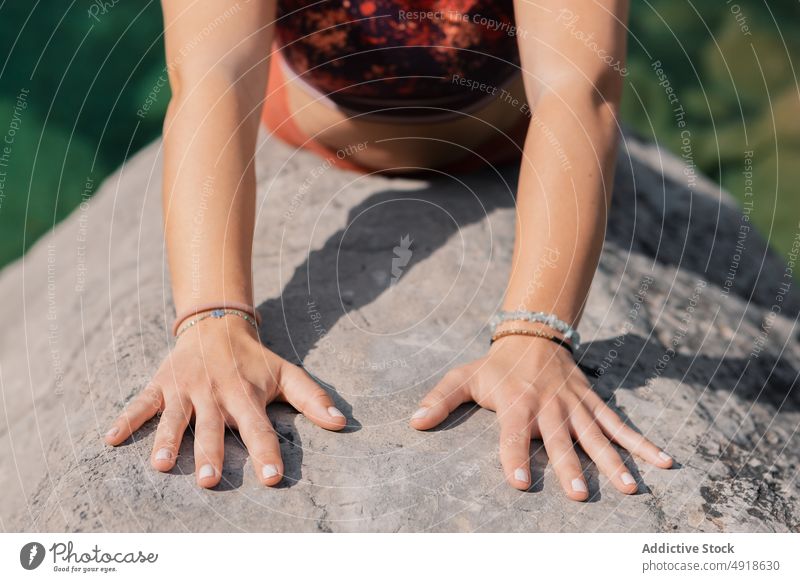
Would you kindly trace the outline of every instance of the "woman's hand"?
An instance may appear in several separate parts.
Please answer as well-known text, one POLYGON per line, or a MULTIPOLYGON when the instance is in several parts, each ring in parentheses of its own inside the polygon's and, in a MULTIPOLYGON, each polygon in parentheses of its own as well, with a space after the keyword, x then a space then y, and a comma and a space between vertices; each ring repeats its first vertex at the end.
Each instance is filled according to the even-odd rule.
POLYGON ((196 481, 202 488, 214 487, 220 482, 224 451, 225 425, 238 430, 249 452, 258 478, 266 485, 276 485, 282 479, 283 469, 279 441, 266 413, 266 405, 275 400, 287 402, 316 424, 328 430, 341 430, 346 424, 346 418, 334 405, 327 393, 302 370, 274 354, 261 344, 251 326, 240 318, 231 316, 220 319, 207 318, 182 334, 175 347, 162 364, 152 380, 126 408, 105 436, 107 444, 119 445, 156 413, 161 413, 151 457, 151 466, 160 471, 169 471, 174 467, 182 438, 190 421, 194 418, 194 448, 196 481))
POLYGON ((623 423, 593 390, 567 350, 547 339, 524 336, 507 336, 495 341, 486 357, 448 372, 437 386, 422 400, 420 409, 412 416, 411 425, 418 430, 430 429, 441 423, 454 409, 464 402, 471 401, 497 413, 500 426, 500 458, 507 481, 515 488, 525 491, 530 485, 530 438, 541 439, 557 476, 568 497, 578 501, 587 500, 589 493, 572 440, 577 441, 618 490, 627 495, 638 491, 635 481, 611 443, 615 442, 654 465, 666 469, 672 465, 672 459, 647 439, 623 423))

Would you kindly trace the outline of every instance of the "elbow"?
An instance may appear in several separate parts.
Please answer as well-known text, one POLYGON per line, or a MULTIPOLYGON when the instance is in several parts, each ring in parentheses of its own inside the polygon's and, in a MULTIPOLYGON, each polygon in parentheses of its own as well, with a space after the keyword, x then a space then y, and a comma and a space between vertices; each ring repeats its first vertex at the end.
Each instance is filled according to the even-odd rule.
POLYGON ((194 124, 201 120, 212 122, 217 119, 226 119, 236 126, 253 133, 258 129, 266 88, 266 72, 256 71, 224 66, 200 67, 194 65, 173 67, 169 71, 171 95, 164 124, 164 134, 179 119, 194 124))
POLYGON ((580 75, 569 73, 544 77, 540 77, 535 86, 528 88, 529 100, 532 109, 546 109, 553 107, 566 106, 579 111, 583 114, 594 112, 601 118, 613 121, 615 125, 623 90, 623 76, 610 67, 589 75, 580 75))
POLYGON ((242 73, 237 69, 224 66, 199 67, 195 65, 191 66, 180 65, 168 69, 168 78, 173 99, 179 102, 184 102, 194 99, 208 97, 220 98, 230 94, 247 94, 254 90, 253 79, 242 73))
POLYGON ((188 59, 167 66, 169 83, 174 100, 183 104, 193 101, 202 101, 234 98, 255 103, 263 99, 266 86, 268 67, 268 58, 256 59, 254 55, 246 54, 229 55, 213 62, 206 59, 188 59))
POLYGON ((538 117, 569 125, 578 124, 583 132, 587 131, 594 136, 612 138, 620 129, 619 110, 621 87, 595 85, 584 80, 564 79, 545 85, 541 85, 529 99, 531 108, 538 117))
POLYGON ((187 131, 199 131, 201 127, 207 127, 221 135, 238 135, 254 146, 260 123, 266 85, 266 77, 263 86, 258 85, 235 70, 217 67, 200 70, 184 67, 177 67, 169 72, 171 94, 163 124, 163 136, 166 141, 171 141, 178 131, 178 136, 187 131))

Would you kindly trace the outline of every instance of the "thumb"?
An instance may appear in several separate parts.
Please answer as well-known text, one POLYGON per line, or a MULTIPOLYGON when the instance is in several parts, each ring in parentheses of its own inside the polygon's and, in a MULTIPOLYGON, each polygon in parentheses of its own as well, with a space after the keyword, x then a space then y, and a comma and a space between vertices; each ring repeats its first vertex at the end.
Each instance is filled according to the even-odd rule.
POLYGON ((437 385, 422 399, 419 409, 412 415, 411 424, 414 429, 425 430, 435 427, 448 417, 451 412, 461 404, 470 400, 467 384, 469 379, 468 373, 461 369, 454 369, 447 373, 437 385))

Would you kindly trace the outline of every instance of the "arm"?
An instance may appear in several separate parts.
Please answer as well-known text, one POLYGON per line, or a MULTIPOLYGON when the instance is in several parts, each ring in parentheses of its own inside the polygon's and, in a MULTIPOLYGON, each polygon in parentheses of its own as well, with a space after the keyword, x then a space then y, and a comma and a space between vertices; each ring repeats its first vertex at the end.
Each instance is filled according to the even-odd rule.
POLYGON ((171 0, 163 3, 166 57, 172 95, 164 125, 164 179, 163 200, 165 235, 176 311, 180 313, 196 305, 224 301, 253 304, 251 261, 255 211, 255 175, 253 159, 263 97, 266 87, 269 52, 271 48, 275 2, 197 2, 193 0, 171 0))
MULTIPOLYGON (((167 63, 172 93, 164 128, 164 227, 176 309, 179 313, 208 303, 254 303, 251 264, 255 209, 255 174, 253 161, 272 41, 275 0, 246 2, 171 0, 163 2, 167 63)), ((342 429, 346 421, 325 392, 300 369, 264 348, 249 322, 234 316, 204 319, 183 333, 152 379, 116 420, 104 438, 109 445, 120 445, 145 422, 161 411, 150 464, 160 472, 173 469, 185 430, 194 418, 195 476, 200 487, 214 487, 221 481, 225 425, 238 429, 252 459, 257 478, 266 485, 276 485, 284 475, 279 442, 266 413, 266 405, 277 398, 288 402, 317 424, 331 430, 342 429)))
MULTIPOLYGON (((558 0, 515 1, 515 9, 525 90, 533 114, 524 147, 517 199, 516 236, 512 270, 502 309, 549 312, 575 327, 579 321, 600 254, 611 193, 618 127, 617 115, 622 85, 620 70, 624 64, 627 0, 562 1, 558 0)), ((629 495, 638 488, 611 442, 618 443, 658 467, 669 468, 673 460, 652 443, 631 429, 595 394, 566 349, 544 338, 511 334, 496 341, 485 358, 450 371, 424 399, 411 424, 422 431, 437 425, 462 402, 470 400, 497 412, 500 429, 500 459, 509 485, 524 490, 530 486, 530 438, 541 438, 558 479, 569 498, 580 501, 588 498, 588 488, 572 442, 576 440, 618 490, 629 495)), ((509 322, 497 328, 553 331, 540 324, 509 322)))
POLYGON ((627 0, 603 0, 574 2, 516 0, 515 7, 518 27, 528 33, 518 40, 526 95, 534 115, 525 142, 518 190, 516 236, 513 265, 504 308, 551 312, 575 327, 578 323, 600 255, 612 189, 618 130, 617 116, 622 89, 622 75, 611 63, 625 63, 627 0), (593 48, 585 44, 590 36, 593 48))

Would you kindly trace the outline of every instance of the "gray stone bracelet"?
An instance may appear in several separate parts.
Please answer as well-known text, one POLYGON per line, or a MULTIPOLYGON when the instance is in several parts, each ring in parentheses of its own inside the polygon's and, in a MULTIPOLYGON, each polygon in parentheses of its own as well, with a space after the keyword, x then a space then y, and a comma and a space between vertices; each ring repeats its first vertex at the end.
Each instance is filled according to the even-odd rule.
POLYGON ((545 325, 564 335, 564 339, 572 344, 573 349, 577 351, 580 346, 580 335, 574 328, 551 313, 518 310, 516 311, 500 311, 490 320, 491 334, 494 335, 497 326, 502 323, 509 321, 526 321, 534 323, 540 323, 545 325))

